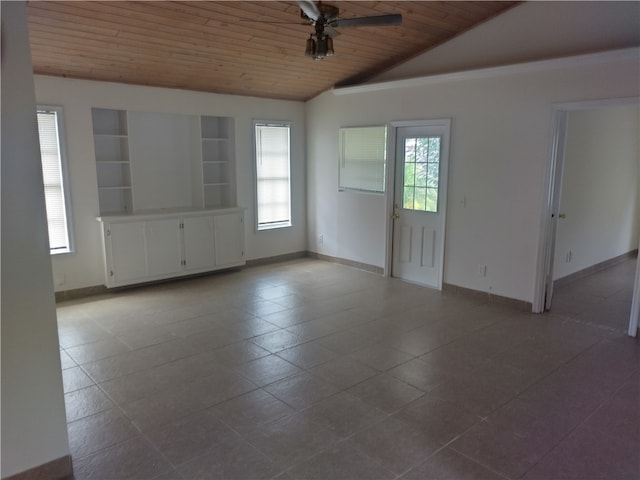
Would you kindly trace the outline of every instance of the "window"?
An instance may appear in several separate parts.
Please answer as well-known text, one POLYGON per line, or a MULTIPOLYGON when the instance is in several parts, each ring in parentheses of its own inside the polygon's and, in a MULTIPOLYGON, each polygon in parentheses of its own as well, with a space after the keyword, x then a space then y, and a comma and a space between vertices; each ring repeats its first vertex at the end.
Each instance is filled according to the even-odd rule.
POLYGON ((291 226, 291 198, 290 175, 290 124, 280 123, 269 123, 255 122, 255 129, 256 193, 257 201, 257 230, 264 230, 291 226))
POLYGON ((427 137, 416 137, 406 138, 404 147, 405 153, 403 179, 403 208, 428 212, 438 212, 439 172, 439 165, 441 146, 441 136, 429 136, 427 137))
POLYGON ((384 193, 385 187, 386 143, 386 126, 376 126, 372 127, 341 128, 339 138, 339 190, 354 190, 378 193, 384 193))
POLYGON ((62 146, 62 121, 61 117, 62 109, 58 107, 39 107, 37 114, 44 188, 48 226, 50 249, 51 254, 67 253, 72 250, 69 224, 68 203, 66 192, 64 150, 62 146))

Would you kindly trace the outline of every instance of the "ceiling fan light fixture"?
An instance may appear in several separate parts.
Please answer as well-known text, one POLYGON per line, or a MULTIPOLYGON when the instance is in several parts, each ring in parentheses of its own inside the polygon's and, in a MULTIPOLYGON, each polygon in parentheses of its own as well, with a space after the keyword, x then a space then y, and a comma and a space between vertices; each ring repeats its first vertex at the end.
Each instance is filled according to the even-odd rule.
POLYGON ((335 53, 333 46, 333 40, 331 37, 327 36, 326 39, 327 48, 326 53, 327 56, 333 56, 335 53))
POLYGON ((315 57, 316 53, 316 43, 314 39, 312 34, 306 41, 305 56, 311 57, 315 57))
POLYGON ((328 49, 327 40, 328 36, 319 36, 316 43, 317 45, 315 58, 318 59, 323 59, 327 54, 328 49))

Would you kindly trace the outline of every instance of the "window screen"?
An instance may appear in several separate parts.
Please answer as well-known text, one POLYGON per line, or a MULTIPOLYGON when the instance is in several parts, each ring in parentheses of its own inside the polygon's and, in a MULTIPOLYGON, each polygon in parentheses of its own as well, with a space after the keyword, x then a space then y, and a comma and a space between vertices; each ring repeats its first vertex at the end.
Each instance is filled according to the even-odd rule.
POLYGON ((255 123, 256 173, 257 221, 257 230, 264 230, 291 226, 290 148, 290 124, 255 123))
POLYGON ((343 190, 347 189, 378 193, 383 193, 385 189, 386 143, 386 126, 381 126, 368 127, 341 128, 339 137, 339 161, 340 165, 339 172, 339 188, 343 190))

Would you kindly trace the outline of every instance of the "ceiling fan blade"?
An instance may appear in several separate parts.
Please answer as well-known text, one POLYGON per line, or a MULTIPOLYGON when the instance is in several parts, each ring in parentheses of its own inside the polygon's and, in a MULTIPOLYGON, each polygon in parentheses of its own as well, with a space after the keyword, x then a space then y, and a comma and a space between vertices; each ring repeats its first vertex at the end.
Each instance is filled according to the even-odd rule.
POLYGON ((340 32, 336 30, 330 26, 326 26, 324 29, 324 33, 325 33, 330 37, 334 38, 340 35, 340 32))
POLYGON ((346 27, 369 26, 377 26, 398 25, 402 23, 402 14, 388 14, 390 15, 385 15, 365 17, 338 19, 329 22, 329 25, 333 27, 346 27))
POLYGON ((317 21, 321 17, 321 13, 319 9, 316 4, 312 1, 306 0, 299 0, 296 2, 300 8, 304 13, 307 17, 313 21, 317 21))

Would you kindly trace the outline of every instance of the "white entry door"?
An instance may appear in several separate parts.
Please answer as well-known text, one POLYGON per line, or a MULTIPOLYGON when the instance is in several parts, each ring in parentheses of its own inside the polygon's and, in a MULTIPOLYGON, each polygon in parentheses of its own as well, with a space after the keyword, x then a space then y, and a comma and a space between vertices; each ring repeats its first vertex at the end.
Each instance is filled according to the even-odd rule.
POLYGON ((444 120, 416 126, 401 126, 396 128, 396 137, 393 242, 392 276, 433 288, 442 289, 447 175, 450 120, 444 120))

